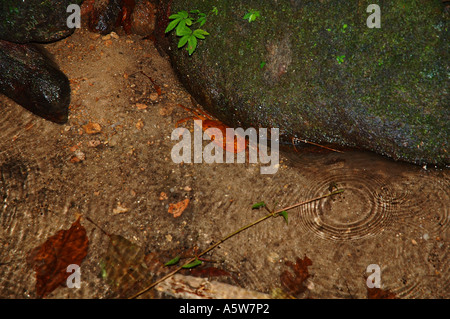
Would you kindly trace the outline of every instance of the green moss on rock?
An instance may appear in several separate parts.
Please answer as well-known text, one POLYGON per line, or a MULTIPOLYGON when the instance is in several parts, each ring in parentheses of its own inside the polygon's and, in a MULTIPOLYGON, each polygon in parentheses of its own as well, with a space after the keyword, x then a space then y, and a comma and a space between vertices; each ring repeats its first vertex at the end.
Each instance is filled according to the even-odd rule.
POLYGON ((450 125, 448 94, 449 80, 449 67, 448 16, 444 16, 443 5, 440 0, 426 0, 378 1, 381 11, 381 29, 371 29, 366 26, 367 6, 373 1, 282 1, 272 2, 226 0, 222 1, 186 0, 174 0, 171 7, 172 12, 196 9, 206 13, 215 5, 220 13, 210 18, 204 27, 211 35, 201 42, 191 58, 185 51, 175 48, 178 40, 174 34, 169 34, 170 45, 165 48, 185 85, 213 114, 233 126, 278 127, 286 139, 296 136, 319 142, 329 142, 364 148, 394 158, 420 164, 429 163, 445 165, 449 163, 448 148, 450 125), (251 9, 259 10, 262 16, 252 23, 241 18, 251 9))

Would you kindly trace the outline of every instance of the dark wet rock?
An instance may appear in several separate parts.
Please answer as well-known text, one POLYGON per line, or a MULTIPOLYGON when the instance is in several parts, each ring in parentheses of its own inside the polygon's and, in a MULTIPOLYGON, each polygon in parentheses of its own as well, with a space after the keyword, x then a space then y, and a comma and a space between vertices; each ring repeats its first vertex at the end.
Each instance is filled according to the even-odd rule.
POLYGON ((28 0, 25 2, 22 0, 2 0, 0 15, 0 39, 19 43, 34 42, 50 42, 66 37, 75 31, 67 26, 67 19, 72 12, 67 13, 67 7, 71 4, 81 4, 84 0, 28 0))
POLYGON ((84 24, 93 32, 98 32, 102 34, 107 34, 121 27, 128 34, 135 34, 147 36, 153 32, 155 21, 155 7, 152 1, 148 0, 104 0, 100 1, 92 0, 86 0, 83 4, 82 8, 84 24))
POLYGON ((122 12, 123 0, 113 0, 91 1, 86 1, 92 6, 92 10, 89 10, 87 20, 88 18, 88 26, 89 30, 93 32, 97 32, 104 35, 109 33, 113 31, 115 27, 121 23, 123 14, 122 12))
POLYGON ((366 22, 370 14, 365 11, 370 2, 346 1, 249 1, 225 0, 212 3, 201 0, 159 0, 155 34, 158 46, 168 54, 181 80, 193 95, 211 112, 230 126, 257 127, 278 127, 285 141, 295 136, 319 143, 333 143, 367 149, 393 158, 415 163, 449 164, 448 146, 450 130, 450 111, 448 95, 449 79, 449 60, 448 17, 440 0, 379 2, 381 10, 381 28, 368 28, 366 22), (163 32, 169 22, 168 16, 179 11, 197 9, 207 14, 213 5, 217 6, 219 15, 209 17, 203 28, 211 34, 204 40, 199 40, 197 50, 190 57, 185 49, 177 49, 178 38, 173 31, 166 37, 163 32), (242 17, 251 9, 260 10, 261 16, 250 23, 242 17))
POLYGON ((131 15, 130 24, 130 31, 131 33, 140 35, 147 36, 153 33, 155 24, 155 6, 151 1, 147 0, 137 0, 136 5, 131 15))
POLYGON ((60 70, 44 49, 29 43, 34 42, 46 43, 58 40, 68 36, 73 33, 75 29, 67 27, 67 19, 73 12, 67 12, 67 7, 71 4, 81 4, 84 0, 58 0, 54 1, 30 0, 25 1, 19 0, 3 0, 0 15, 0 40, 0 62, 0 92, 7 96, 30 111, 46 119, 59 123, 66 123, 68 116, 68 109, 70 101, 70 87, 68 79, 60 70))
POLYGON ((68 109, 70 101, 70 86, 68 78, 59 70, 57 66, 48 55, 48 53, 34 44, 19 44, 6 41, 0 40, 0 93, 4 94, 28 110, 46 119, 59 123, 66 123, 68 116, 68 109))

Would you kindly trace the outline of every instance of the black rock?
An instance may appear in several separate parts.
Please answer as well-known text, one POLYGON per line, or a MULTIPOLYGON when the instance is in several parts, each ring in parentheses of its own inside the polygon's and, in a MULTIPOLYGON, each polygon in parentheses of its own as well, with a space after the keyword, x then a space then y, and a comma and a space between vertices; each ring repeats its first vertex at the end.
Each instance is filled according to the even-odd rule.
POLYGON ((68 28, 67 19, 73 12, 67 12, 68 5, 73 4, 80 5, 84 0, 2 0, 0 16, 0 92, 7 96, 30 111, 46 119, 59 123, 66 123, 68 116, 68 109, 70 101, 70 87, 68 79, 59 69, 44 49, 29 43, 33 42, 46 43, 58 40, 68 36, 74 32, 74 28, 68 28))
POLYGON ((68 109, 70 101, 70 86, 68 78, 65 75, 51 59, 48 54, 36 45, 32 44, 19 44, 6 41, 0 40, 0 93, 4 94, 25 108, 39 116, 57 123, 63 123, 67 122, 68 116, 68 109))

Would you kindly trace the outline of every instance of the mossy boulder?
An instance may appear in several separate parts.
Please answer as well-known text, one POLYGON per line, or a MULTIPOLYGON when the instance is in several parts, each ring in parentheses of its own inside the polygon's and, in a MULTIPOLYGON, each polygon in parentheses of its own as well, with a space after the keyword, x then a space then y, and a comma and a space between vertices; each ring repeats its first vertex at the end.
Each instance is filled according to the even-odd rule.
POLYGON ((373 12, 367 12, 367 7, 374 1, 302 1, 298 0, 256 1, 220 0, 216 1, 192 0, 161 0, 156 28, 157 43, 169 56, 181 80, 194 96, 213 114, 230 126, 279 128, 283 139, 288 141, 294 136, 318 143, 330 143, 367 149, 390 157, 418 164, 428 163, 442 165, 449 164, 448 146, 450 129, 450 111, 448 95, 449 81, 449 68, 448 15, 441 0, 421 0, 377 1, 381 11, 381 28, 368 28, 367 19, 373 12), (174 31, 165 36, 164 30, 169 21, 168 15, 183 10, 189 11, 196 9, 207 14, 214 6, 218 7, 218 15, 210 15, 202 28, 211 34, 199 42, 195 52, 190 56, 186 50, 177 48, 178 38, 174 31), (260 11, 260 17, 251 22, 242 18, 252 9, 260 11))

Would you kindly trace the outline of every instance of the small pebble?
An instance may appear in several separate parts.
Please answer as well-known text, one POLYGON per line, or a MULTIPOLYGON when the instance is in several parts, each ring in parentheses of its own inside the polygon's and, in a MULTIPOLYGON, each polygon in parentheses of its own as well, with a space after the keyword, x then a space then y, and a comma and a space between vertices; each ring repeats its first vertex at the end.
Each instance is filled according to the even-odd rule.
POLYGON ((98 146, 102 143, 98 140, 91 140, 88 142, 88 146, 90 147, 94 147, 93 148, 98 146))
POLYGON ((89 37, 93 40, 94 40, 98 39, 101 35, 98 33, 92 33, 89 37))
POLYGON ((157 93, 152 93, 150 94, 150 98, 152 101, 156 101, 158 98, 159 97, 157 93))
POLYGON ((81 160, 79 161, 84 161, 86 158, 85 153, 78 149, 74 151, 74 153, 77 158, 81 160))
POLYGON ((91 122, 83 126, 84 129, 87 134, 97 134, 97 133, 101 132, 101 128, 100 124, 91 122))
POLYGON ((125 213, 129 211, 130 210, 126 207, 121 205, 120 201, 115 209, 113 209, 113 213, 114 215, 119 214, 125 213))
POLYGON ((135 126, 136 126, 137 129, 140 130, 144 127, 144 124, 142 120, 140 119, 139 119, 135 126))
POLYGON ((147 108, 148 106, 146 104, 140 103, 136 103, 136 107, 140 110, 143 110, 147 108))
POLYGON ((162 200, 160 201, 167 199, 168 199, 167 194, 165 192, 161 192, 160 195, 159 200, 162 200))

